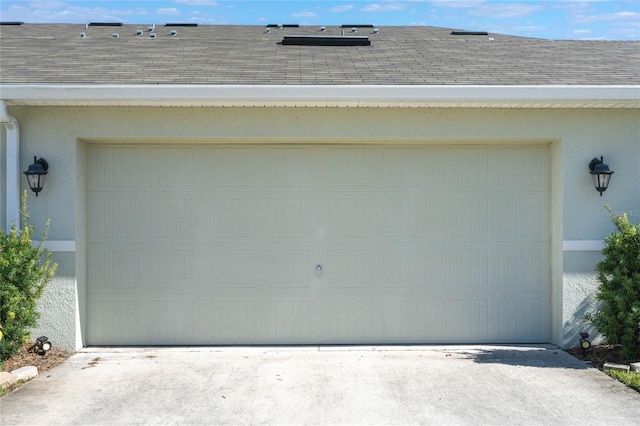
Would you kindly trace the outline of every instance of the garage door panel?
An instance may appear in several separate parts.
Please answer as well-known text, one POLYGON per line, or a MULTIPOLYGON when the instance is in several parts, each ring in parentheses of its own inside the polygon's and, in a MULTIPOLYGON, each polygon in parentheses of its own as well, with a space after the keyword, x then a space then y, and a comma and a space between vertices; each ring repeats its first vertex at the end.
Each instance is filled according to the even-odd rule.
POLYGON ((488 235, 489 231, 489 202, 486 197, 468 196, 464 197, 460 196, 455 198, 449 196, 446 201, 446 215, 447 219, 446 224, 447 236, 484 237, 488 235))
POLYGON ((430 196, 426 203, 426 233, 431 241, 549 241, 549 235, 550 217, 548 213, 550 205, 547 199, 543 198, 543 194, 535 193, 531 198, 524 198, 519 194, 501 194, 502 199, 494 194, 480 197, 476 194, 467 193, 453 194, 435 193, 430 196))
POLYGON ((447 194, 443 191, 434 191, 429 191, 429 195, 427 199, 425 216, 426 228, 426 232, 425 236, 429 236, 426 242, 437 241, 448 241, 449 239, 447 225, 447 194))
POLYGON ((198 168, 194 168, 194 164, 196 164, 195 147, 184 146, 186 147, 156 147, 150 151, 149 157, 154 167, 150 168, 150 187, 154 190, 162 189, 163 190, 187 190, 197 184, 197 174, 198 168))
POLYGON ((89 275, 89 288, 134 288, 139 286, 140 282, 140 251, 136 248, 108 247, 94 247, 89 250, 88 261, 88 268, 95 273, 89 275))
POLYGON ((422 147, 414 147, 410 148, 385 148, 383 159, 383 185, 388 186, 400 186, 404 187, 423 186, 427 185, 427 177, 426 148, 422 147))
POLYGON ((446 279, 447 287, 487 287, 489 284, 489 254, 487 249, 483 248, 449 248, 446 253, 447 260, 446 265, 446 279))
POLYGON ((449 186, 461 186, 466 188, 481 187, 486 186, 489 182, 489 148, 463 147, 460 148, 452 148, 446 149, 445 172, 446 179, 445 184, 449 186))
POLYGON ((322 285, 339 288, 358 287, 371 287, 373 282, 374 265, 373 260, 373 251, 368 249, 332 248, 328 248, 326 255, 326 265, 322 273, 322 285))
POLYGON ((139 160, 136 155, 138 148, 120 146, 93 146, 89 156, 89 162, 92 168, 92 172, 89 177, 91 186, 96 189, 106 191, 135 190, 141 186, 141 179, 142 175, 139 160))
POLYGON ((312 276, 310 272, 312 269, 311 251, 307 249, 275 249, 265 249, 259 253, 253 263, 259 272, 258 280, 262 282, 267 286, 273 288, 304 288, 309 287, 312 276))
POLYGON ((194 321, 191 325, 195 337, 194 341, 203 344, 207 342, 219 344, 235 344, 255 341, 256 337, 255 325, 257 321, 256 302, 252 300, 206 297, 202 297, 193 304, 194 321))
POLYGON ((204 213, 199 216, 201 220, 201 231, 204 237, 210 236, 233 237, 249 237, 257 235, 257 227, 261 223, 260 216, 263 212, 258 208, 258 204, 254 199, 242 198, 213 197, 209 202, 203 202, 200 212, 204 213))
MULTIPOLYGON (((150 219, 150 230, 152 238, 161 237, 179 238, 181 240, 187 238, 193 238, 198 230, 195 220, 196 204, 192 198, 183 197, 163 198, 153 197, 147 202, 150 202, 150 219)), ((140 217, 140 222, 142 222, 143 217, 140 217)))
POLYGON ((548 170, 548 146, 481 146, 210 146, 206 145, 154 146, 90 145, 89 160, 100 167, 90 170, 88 200, 88 344, 429 343, 548 342, 550 302, 549 193, 547 178, 533 179, 536 172, 548 170), (176 169, 161 177, 149 172, 160 164, 176 169), (134 180, 126 182, 109 169, 111 165, 134 180), (145 173, 131 177, 134 166, 145 173))
POLYGON ((426 246, 425 270, 426 270, 425 284, 428 289, 441 289, 447 287, 447 279, 448 269, 443 266, 447 265, 447 251, 446 247, 442 247, 439 243, 433 243, 426 246))
POLYGON ((327 202, 327 206, 325 219, 330 237, 366 237, 372 235, 373 211, 372 212, 373 200, 369 198, 330 198, 327 202))
POLYGON ((423 341, 429 334, 430 330, 433 326, 433 322, 429 317, 429 304, 423 300, 386 300, 384 303, 384 338, 386 343, 423 341))
POLYGON ((451 337, 453 341, 482 341, 489 338, 489 299, 470 299, 450 299, 446 300, 447 314, 446 318, 447 332, 451 337))
POLYGON ((91 225, 89 228, 89 240, 108 237, 117 239, 126 238, 136 238, 140 236, 140 200, 132 197, 114 196, 98 197, 91 200, 91 206, 88 213, 91 225))
POLYGON ((218 249, 211 248, 207 251, 203 250, 203 255, 199 257, 201 267, 205 272, 206 278, 200 282, 204 282, 207 286, 211 286, 217 288, 230 288, 234 289, 243 288, 255 288, 258 276, 261 269, 257 267, 258 249, 218 249), (254 264, 254 268, 249 266, 254 264))
POLYGON ((494 219, 490 216, 492 212, 491 201, 488 194, 480 194, 476 192, 462 191, 448 191, 440 189, 429 193, 426 203, 427 210, 425 214, 426 222, 426 232, 429 241, 469 241, 477 240, 486 241, 492 237, 490 225, 494 219))
POLYGON ((508 198, 502 198, 492 201, 491 227, 492 235, 496 235, 508 239, 548 239, 549 225, 549 202, 539 194, 535 193, 529 198, 523 198, 519 195, 510 193, 508 198))
POLYGON ((427 257, 427 251, 424 249, 385 249, 381 260, 378 264, 384 272, 384 277, 383 286, 389 288, 395 289, 401 287, 416 287, 420 288, 429 285, 429 276, 431 271, 436 268, 434 264, 429 265, 427 257))
POLYGON ((128 300, 103 298, 88 305, 88 309, 93 318, 89 323, 89 328, 87 334, 87 342, 89 345, 96 344, 108 345, 112 344, 127 345, 133 345, 140 344, 141 336, 139 330, 139 303, 135 300, 128 300))
POLYGON ((194 321, 190 301, 176 300, 150 300, 138 305, 140 311, 139 316, 138 331, 142 338, 142 344, 160 344, 164 345, 177 344, 188 344, 193 341, 193 329, 191 325, 194 321))
POLYGON ((257 161, 260 152, 254 148, 250 147, 220 147, 216 150, 212 150, 205 146, 201 146, 198 152, 198 157, 201 161, 198 170, 199 181, 208 183, 213 190, 244 190, 255 188, 259 183, 258 168, 257 161))
POLYGON ((305 299, 297 300, 269 300, 262 304, 260 320, 257 326, 258 336, 262 337, 261 343, 265 344, 270 343, 274 340, 287 344, 292 344, 302 342, 306 343, 318 341, 319 337, 317 324, 312 323, 319 317, 315 313, 315 308, 313 303, 305 299), (297 318, 293 322, 292 318, 297 318))
POLYGON ((309 237, 311 233, 310 219, 311 213, 311 203, 310 198, 270 198, 263 201, 257 210, 260 214, 257 225, 259 234, 271 237, 309 237))
POLYGON ((499 184, 502 186, 520 186, 537 187, 544 191, 548 189, 550 174, 547 149, 546 145, 541 147, 515 148, 503 148, 498 151, 500 169, 496 169, 499 177, 499 184))
POLYGON ((277 147, 279 148, 266 148, 267 153, 264 159, 268 164, 262 166, 264 181, 267 186, 293 187, 310 186, 310 171, 311 155, 309 147, 287 148, 277 147))
POLYGON ((426 232, 427 224, 426 222, 427 200, 423 198, 385 198, 383 202, 382 214, 384 235, 390 237, 394 237, 423 238, 426 232))
POLYGON ((195 275, 195 262, 196 250, 191 248, 175 248, 152 248, 145 251, 148 256, 150 282, 149 287, 158 288, 158 287, 184 289, 193 287, 197 281, 195 275))
POLYGON ((331 191, 347 191, 363 187, 370 187, 374 182, 374 150, 370 148, 363 148, 345 147, 343 148, 333 147, 327 149, 316 161, 319 167, 319 173, 326 174, 328 185, 331 191))
POLYGON ((533 341, 544 342, 549 325, 549 316, 548 303, 543 298, 533 296, 528 298, 523 297, 517 298, 504 298, 499 301, 499 308, 500 318, 497 325, 500 331, 499 337, 503 339, 518 339, 525 335, 533 341))
POLYGON ((495 269, 499 271, 499 279, 500 287, 506 289, 511 288, 534 289, 538 289, 544 285, 540 284, 549 281, 549 266, 548 262, 549 254, 547 247, 512 247, 499 249, 498 253, 499 257, 499 268, 495 269))
POLYGON ((374 303, 368 299, 360 299, 358 300, 330 300, 328 304, 328 316, 329 328, 327 332, 323 337, 323 342, 346 343, 350 342, 357 343, 370 342, 374 337, 374 332, 371 325, 375 321, 372 314, 374 303))
POLYGON ((520 295, 510 298, 506 296, 501 297, 471 298, 462 297, 446 300, 447 312, 447 333, 453 342, 459 342, 480 343, 485 341, 502 342, 543 342, 548 339, 549 313, 545 307, 547 304, 544 299, 533 295, 529 297, 520 295))

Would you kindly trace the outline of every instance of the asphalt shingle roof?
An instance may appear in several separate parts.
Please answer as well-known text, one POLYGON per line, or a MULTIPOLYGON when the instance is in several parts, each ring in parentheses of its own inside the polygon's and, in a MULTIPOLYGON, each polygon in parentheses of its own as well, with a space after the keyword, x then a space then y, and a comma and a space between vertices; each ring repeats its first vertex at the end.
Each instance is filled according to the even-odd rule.
MULTIPOLYGON (((0 84, 145 84, 336 85, 640 85, 640 41, 582 41, 550 40, 497 35, 451 35, 451 29, 431 27, 379 27, 379 34, 373 34, 372 28, 359 28, 357 35, 369 35, 371 46, 287 46, 279 44, 285 34, 340 35, 343 29, 329 26, 321 33, 319 27, 273 28, 268 32, 262 26, 222 26, 175 27, 155 26, 156 37, 152 39, 146 25, 125 25, 118 27, 86 26, 75 24, 0 25, 0 84), (176 36, 169 35, 171 30, 178 31, 176 36), (143 30, 143 35, 136 35, 136 30, 143 30)), ((351 30, 345 29, 347 37, 351 30)))

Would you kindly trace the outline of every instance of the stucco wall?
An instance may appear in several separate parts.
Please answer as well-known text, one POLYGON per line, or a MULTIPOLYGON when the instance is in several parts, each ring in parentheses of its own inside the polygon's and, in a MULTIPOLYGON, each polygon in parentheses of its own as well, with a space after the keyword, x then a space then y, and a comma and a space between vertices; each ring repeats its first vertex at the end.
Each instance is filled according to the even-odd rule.
MULTIPOLYGON (((581 240, 602 240, 615 229, 605 208, 605 203, 618 213, 626 212, 631 220, 636 223, 640 222, 640 117, 637 111, 624 111, 628 114, 617 114, 613 111, 585 114, 581 110, 568 114, 567 126, 571 133, 571 137, 563 138, 561 146, 564 159, 562 163, 564 188, 563 203, 564 214, 563 237, 564 241, 581 240), (609 187, 602 197, 594 190, 587 167, 590 158, 604 156, 604 160, 614 172, 609 187)), ((575 346, 579 340, 579 332, 586 331, 598 341, 596 330, 584 320, 584 314, 597 308, 593 298, 597 287, 594 266, 603 257, 599 251, 565 251, 563 272, 563 347, 575 346)))
MULTIPOLYGON (((86 163, 83 150, 86 143, 114 142, 131 143, 193 142, 212 143, 382 143, 404 142, 455 143, 522 143, 538 142, 552 144, 552 265, 554 343, 572 346, 583 326, 580 322, 585 306, 589 306, 595 285, 593 269, 600 253, 585 251, 562 252, 562 240, 602 240, 613 229, 603 207, 605 203, 618 212, 626 211, 636 223, 640 218, 640 110, 572 110, 367 108, 171 108, 128 107, 124 108, 86 107, 12 107, 9 112, 20 121, 22 133, 21 169, 26 169, 36 154, 49 160, 50 171, 45 189, 38 198, 30 197, 31 221, 40 228, 49 216, 52 220, 49 240, 76 240, 76 253, 60 255, 59 287, 64 302, 51 295, 42 304, 66 306, 61 318, 45 312, 38 332, 53 334, 53 329, 64 328, 78 316, 84 318, 85 245, 84 182, 86 163), (592 157, 602 155, 615 173, 609 188, 601 198, 592 186, 587 166, 592 157), (68 312, 67 308, 75 305, 76 293, 79 300, 79 311, 68 312)), ((71 327, 73 332, 59 334, 62 346, 77 346, 75 334, 81 327, 71 327)), ((22 186, 26 189, 26 181, 21 177, 22 186)))
POLYGON ((563 323, 564 329, 563 345, 571 347, 579 343, 579 332, 587 332, 597 340, 597 330, 584 318, 586 314, 595 310, 597 306, 594 296, 598 285, 594 271, 595 264, 603 258, 601 252, 564 252, 564 276, 563 280, 564 292, 564 309, 565 315, 563 323))
POLYGON ((59 265, 55 276, 48 285, 38 305, 41 316, 38 326, 31 332, 33 338, 43 335, 47 336, 55 346, 68 350, 73 350, 77 348, 76 335, 76 315, 77 309, 76 296, 75 253, 54 253, 54 261, 59 265))

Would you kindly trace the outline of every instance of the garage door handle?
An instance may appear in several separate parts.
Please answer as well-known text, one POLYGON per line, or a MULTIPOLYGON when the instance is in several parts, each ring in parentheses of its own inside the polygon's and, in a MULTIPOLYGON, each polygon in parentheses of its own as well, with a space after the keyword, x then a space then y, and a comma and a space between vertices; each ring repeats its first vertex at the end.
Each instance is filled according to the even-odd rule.
POLYGON ((319 263, 315 268, 315 275, 319 277, 321 276, 323 269, 321 265, 319 263))

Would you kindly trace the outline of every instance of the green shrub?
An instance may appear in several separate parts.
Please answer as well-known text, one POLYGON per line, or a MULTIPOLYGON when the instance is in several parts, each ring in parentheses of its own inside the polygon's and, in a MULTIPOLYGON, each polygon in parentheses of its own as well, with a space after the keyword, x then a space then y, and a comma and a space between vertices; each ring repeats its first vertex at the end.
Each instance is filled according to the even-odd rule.
POLYGON ((606 238, 603 253, 605 258, 596 265, 597 276, 599 284, 595 299, 600 302, 597 312, 588 317, 610 344, 622 344, 624 356, 631 358, 640 356, 640 224, 631 224, 626 215, 616 215, 610 208, 606 207, 617 230, 606 238))
POLYGON ((640 392, 640 372, 612 370, 605 370, 605 373, 637 391, 640 392))
POLYGON ((48 223, 38 245, 32 245, 32 236, 34 232, 34 227, 28 224, 27 201, 26 191, 22 198, 21 218, 23 225, 22 229, 17 229, 15 223, 7 235, 4 230, 0 230, 0 325, 2 332, 2 337, 0 341, 0 360, 4 360, 16 354, 24 343, 29 341, 31 328, 35 326, 39 317, 37 309, 37 302, 56 270, 57 264, 53 263, 51 253, 42 247, 48 228, 48 223))

